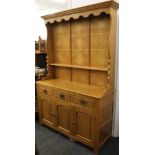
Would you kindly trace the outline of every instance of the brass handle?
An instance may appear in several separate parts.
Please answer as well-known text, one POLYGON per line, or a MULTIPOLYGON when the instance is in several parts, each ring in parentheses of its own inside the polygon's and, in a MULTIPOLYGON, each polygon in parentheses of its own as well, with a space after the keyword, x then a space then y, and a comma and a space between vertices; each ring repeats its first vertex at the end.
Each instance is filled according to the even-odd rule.
POLYGON ((47 94, 47 90, 45 89, 42 91, 46 94, 47 94))
POLYGON ((53 114, 55 113, 51 113, 51 115, 57 117, 57 113, 53 114))
POLYGON ((54 115, 56 118, 58 116, 56 112, 54 115))
POLYGON ((88 103, 84 100, 80 100, 80 104, 85 105, 88 103))
POLYGON ((71 122, 74 124, 76 124, 76 121, 71 122))
POLYGON ((59 115, 56 113, 51 113, 52 116, 57 117, 59 115))
POLYGON ((64 94, 60 94, 60 98, 63 99, 65 98, 64 94))

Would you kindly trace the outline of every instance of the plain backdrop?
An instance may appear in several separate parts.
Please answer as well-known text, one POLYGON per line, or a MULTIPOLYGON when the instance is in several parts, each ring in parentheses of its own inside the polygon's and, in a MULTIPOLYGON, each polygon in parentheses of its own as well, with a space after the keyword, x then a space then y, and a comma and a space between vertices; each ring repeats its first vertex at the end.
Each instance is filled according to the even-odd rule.
MULTIPOLYGON (((155 134, 155 111, 155 101, 154 96, 155 80, 154 68, 155 64, 154 57, 155 45, 154 47, 155 25, 154 15, 155 13, 154 4, 153 0, 144 1, 140 0, 123 0, 120 1, 119 16, 119 114, 120 112, 119 123, 120 155, 135 155, 139 154, 143 155, 150 154, 155 154, 154 144, 155 134)), ((0 154, 33 155, 35 147, 34 100, 35 102, 34 87, 35 77, 34 68, 35 64, 34 53, 34 35, 36 27, 35 23, 34 2, 30 0, 25 1, 17 0, 12 1, 2 1, 0 7, 0 17, 1 21, 0 26, 0 72, 1 70, 0 79, 0 143, 1 145, 0 154)))

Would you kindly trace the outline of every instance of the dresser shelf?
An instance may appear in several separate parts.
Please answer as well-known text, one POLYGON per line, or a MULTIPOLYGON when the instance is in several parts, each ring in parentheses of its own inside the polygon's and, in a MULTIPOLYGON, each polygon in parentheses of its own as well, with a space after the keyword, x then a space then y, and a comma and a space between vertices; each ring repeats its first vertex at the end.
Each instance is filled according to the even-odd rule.
POLYGON ((64 67, 72 68, 83 69, 90 70, 103 71, 108 71, 108 68, 101 68, 97 67, 83 66, 76 65, 62 64, 57 63, 53 63, 49 65, 53 66, 64 67))

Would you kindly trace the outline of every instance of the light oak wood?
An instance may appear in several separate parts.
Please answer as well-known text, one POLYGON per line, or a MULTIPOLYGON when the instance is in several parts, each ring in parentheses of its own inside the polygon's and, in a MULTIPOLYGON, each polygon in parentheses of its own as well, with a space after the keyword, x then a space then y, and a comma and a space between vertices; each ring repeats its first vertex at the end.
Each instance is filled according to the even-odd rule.
POLYGON ((94 67, 89 66, 91 67, 87 66, 76 65, 62 64, 57 63, 53 63, 49 65, 54 66, 63 67, 74 68, 81 69, 90 70, 103 71, 108 71, 108 68, 104 68, 94 67))
POLYGON ((70 68, 60 67, 55 67, 55 71, 54 69, 55 73, 55 78, 59 79, 66 80, 70 81, 71 79, 71 72, 70 68))
POLYGON ((73 102, 80 105, 85 107, 94 108, 94 99, 92 98, 84 97, 78 96, 74 96, 73 102))
POLYGON ((72 81, 86 84, 89 84, 89 71, 88 70, 74 69, 76 68, 72 69, 72 81))
POLYGON ((39 105, 45 105, 41 106, 39 110, 41 114, 40 121, 44 124, 57 130, 64 134, 73 138, 95 149, 99 149, 100 143, 105 140, 106 136, 111 133, 110 123, 108 127, 106 126, 109 122, 106 121, 110 118, 112 121, 112 112, 113 90, 105 89, 105 87, 89 85, 84 84, 75 82, 53 79, 54 80, 37 81, 37 85, 39 105), (43 93, 42 86, 46 87, 51 88, 51 95, 47 95, 47 93, 43 93), (98 138, 94 137, 97 133, 99 134, 98 138), (53 113, 50 119, 49 112, 53 113), (52 111, 50 106, 51 103, 53 105, 52 111), (51 119, 53 119, 54 124, 51 123, 51 119), (95 144, 97 140, 99 144, 95 144), (97 130, 93 128, 96 126, 97 130), (104 136, 100 135, 104 133, 104 136))
POLYGON ((60 89, 66 91, 72 92, 83 95, 91 97, 99 98, 103 97, 105 93, 110 91, 109 90, 113 91, 113 90, 112 86, 111 88, 104 86, 104 87, 102 86, 90 85, 77 82, 70 81, 58 79, 50 79, 52 80, 37 81, 37 84, 44 85, 48 86, 49 87, 60 89))
POLYGON ((74 121, 76 128, 76 132, 75 132, 77 137, 84 141, 86 143, 91 145, 92 144, 93 146, 93 137, 94 139, 93 135, 94 119, 94 117, 91 112, 84 110, 86 109, 76 107, 75 110, 75 123, 74 121))
POLYGON ((39 92, 44 94, 45 95, 52 95, 51 89, 48 87, 42 86, 41 88, 40 86, 39 92))
POLYGON ((55 90, 55 97, 62 100, 70 102, 71 98, 71 95, 63 91, 59 90, 55 90))
POLYGON ((68 105, 66 104, 65 103, 65 102, 58 99, 56 99, 55 104, 55 111, 56 123, 55 123, 57 128, 64 133, 66 133, 66 134, 71 132, 70 123, 70 109, 68 105))
POLYGON ((119 5, 118 3, 112 0, 92 5, 78 8, 73 9, 60 12, 44 16, 41 17, 47 22, 45 23, 49 22, 53 23, 54 21, 61 22, 63 20, 70 20, 70 18, 77 19, 81 16, 86 17, 87 17, 91 14, 94 14, 92 15, 96 16, 100 15, 101 12, 109 13, 109 8, 112 8, 113 10, 117 10, 119 5))
POLYGON ((114 80, 115 66, 116 18, 116 11, 118 7, 118 3, 112 1, 105 2, 89 6, 73 9, 50 15, 44 16, 42 17, 45 21, 47 29, 47 56, 48 80, 40 81, 37 82, 37 88, 40 123, 48 126, 59 132, 84 144, 94 149, 95 152, 98 152, 100 148, 108 139, 111 135, 112 131, 112 121, 114 97, 114 80))
POLYGON ((109 83, 108 78, 108 74, 104 72, 99 71, 101 72, 95 71, 91 71, 90 74, 90 83, 93 85, 104 86, 108 86, 108 81, 109 83))
POLYGON ((44 95, 40 94, 40 98, 39 102, 40 104, 40 108, 42 112, 41 115, 42 113, 41 119, 42 117, 42 123, 44 123, 45 121, 46 125, 49 125, 53 127, 54 123, 54 121, 52 115, 52 111, 53 107, 52 102, 50 96, 46 95, 44 95))

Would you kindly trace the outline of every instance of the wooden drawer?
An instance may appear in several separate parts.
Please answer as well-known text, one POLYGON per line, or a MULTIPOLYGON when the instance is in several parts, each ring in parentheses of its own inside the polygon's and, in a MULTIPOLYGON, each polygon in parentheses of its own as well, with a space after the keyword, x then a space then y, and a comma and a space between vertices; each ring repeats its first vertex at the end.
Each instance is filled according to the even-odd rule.
POLYGON ((77 104, 91 108, 95 107, 94 106, 94 102, 93 98, 89 98, 85 97, 81 96, 83 97, 79 96, 74 96, 73 98, 73 102, 77 104))
POLYGON ((55 90, 55 97, 62 100, 69 101, 71 100, 71 95, 65 92, 59 90, 55 90))
POLYGON ((47 95, 52 95, 52 91, 49 87, 43 86, 42 86, 39 88, 39 92, 44 94, 47 95))
POLYGON ((51 100, 52 98, 52 96, 51 95, 47 95, 42 93, 40 93, 40 99, 43 100, 51 100))

